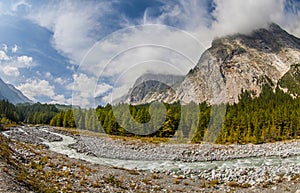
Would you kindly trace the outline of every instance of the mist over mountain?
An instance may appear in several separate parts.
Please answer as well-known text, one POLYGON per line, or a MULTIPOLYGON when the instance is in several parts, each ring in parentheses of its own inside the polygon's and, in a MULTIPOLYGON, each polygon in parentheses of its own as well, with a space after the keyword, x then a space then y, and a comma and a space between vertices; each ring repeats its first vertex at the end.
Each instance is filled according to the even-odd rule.
MULTIPOLYGON (((136 85, 129 92, 139 93, 138 95, 130 94, 125 101, 134 104, 141 104, 154 101, 160 101, 168 103, 179 101, 184 104, 192 101, 198 103, 205 101, 211 104, 230 103, 238 102, 239 96, 243 90, 252 91, 253 96, 259 96, 262 90, 263 85, 267 84, 274 88, 278 85, 287 92, 290 92, 296 96, 296 94, 290 90, 295 90, 295 84, 278 84, 282 79, 286 80, 288 75, 299 76, 295 72, 295 67, 291 68, 300 62, 300 39, 286 32, 277 25, 273 23, 269 25, 269 27, 256 30, 247 35, 241 34, 236 34, 215 39, 212 43, 211 47, 202 54, 198 63, 184 78, 176 87, 172 86, 163 88, 159 83, 159 79, 156 77, 156 83, 145 81, 136 85)), ((296 81, 300 78, 293 78, 292 80, 296 81)))

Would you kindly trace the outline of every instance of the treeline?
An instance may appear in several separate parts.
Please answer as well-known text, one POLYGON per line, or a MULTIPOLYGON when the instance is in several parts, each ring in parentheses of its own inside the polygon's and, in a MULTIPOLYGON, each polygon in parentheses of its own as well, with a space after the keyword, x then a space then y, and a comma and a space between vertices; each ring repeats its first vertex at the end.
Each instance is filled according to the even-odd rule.
POLYGON ((114 106, 109 104, 104 107, 100 106, 95 109, 81 109, 79 108, 58 113, 50 122, 50 125, 62 127, 74 127, 76 126, 80 129, 86 129, 92 131, 106 133, 112 135, 132 136, 136 135, 145 136, 143 135, 151 136, 168 137, 174 135, 180 119, 180 104, 174 104, 171 105, 165 104, 165 108, 161 108, 161 106, 156 105, 152 105, 151 110, 154 117, 150 118, 149 110, 150 104, 135 106, 129 106, 125 104, 121 104, 114 106), (167 109, 166 115, 162 109, 167 109), (128 114, 124 113, 129 109, 128 114), (119 114, 118 118, 115 117, 119 114))
POLYGON ((300 136, 300 99, 294 99, 288 94, 277 88, 275 92, 269 87, 265 86, 260 96, 256 98, 252 98, 250 92, 244 92, 241 96, 238 104, 228 105, 227 108, 225 120, 221 131, 217 141, 219 143, 250 143, 248 142, 257 143, 270 142, 296 138, 300 136))
POLYGON ((6 100, 0 100, 0 119, 2 124, 9 123, 18 123, 23 122, 21 123, 40 124, 49 124, 54 115, 55 115, 60 111, 54 106, 56 105, 46 104, 37 103, 33 104, 22 104, 14 105, 10 103, 6 100))
POLYGON ((51 104, 46 104, 37 103, 33 104, 20 104, 16 105, 16 107, 19 117, 19 122, 27 123, 32 124, 49 124, 51 120, 59 111, 59 109, 57 109, 55 105, 51 104))
POLYGON ((0 100, 0 123, 1 125, 8 124, 19 121, 19 115, 15 106, 7 101, 3 100, 0 100))
POLYGON ((129 106, 125 104, 100 106, 95 109, 84 110, 82 109, 75 109, 73 117, 71 110, 64 112, 60 112, 50 123, 55 126, 72 127, 76 125, 81 129, 86 129, 98 132, 104 132, 108 134, 115 135, 131 136, 135 135, 144 136, 170 137, 175 135, 175 137, 191 139, 193 143, 198 143, 204 140, 219 143, 261 143, 296 138, 300 136, 300 99, 294 99, 288 94, 277 88, 274 93, 270 86, 265 86, 262 91, 259 97, 253 98, 253 93, 246 91, 241 94, 239 103, 231 105, 227 104, 222 104, 218 106, 210 106, 205 103, 197 105, 195 104, 181 105, 177 103, 173 104, 164 104, 164 108, 158 105, 153 104, 149 104, 134 106, 129 106), (222 110, 224 110, 224 118, 222 115, 222 110), (151 116, 149 108, 152 111, 151 116))
POLYGON ((133 136, 137 135, 140 136, 173 137, 188 139, 195 143, 205 141, 209 141, 219 143, 261 143, 296 138, 300 136, 300 99, 295 99, 278 88, 274 91, 269 86, 265 86, 262 91, 259 97, 252 98, 253 93, 246 91, 241 94, 239 103, 230 105, 228 104, 222 104, 218 106, 210 106, 204 103, 198 105, 194 103, 186 105, 180 105, 179 103, 167 104, 155 103, 135 106, 123 104, 113 105, 99 106, 95 109, 83 109, 79 108, 73 109, 58 109, 55 105, 43 104, 32 104, 14 105, 6 101, 0 101, 0 117, 1 123, 13 122, 17 123, 48 124, 55 126, 77 128, 114 135, 133 136))

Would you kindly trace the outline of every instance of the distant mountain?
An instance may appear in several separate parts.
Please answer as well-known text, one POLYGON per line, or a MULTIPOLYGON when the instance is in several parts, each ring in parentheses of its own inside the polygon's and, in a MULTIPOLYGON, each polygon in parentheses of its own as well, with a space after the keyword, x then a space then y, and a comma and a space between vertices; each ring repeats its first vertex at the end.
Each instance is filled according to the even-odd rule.
POLYGON ((173 89, 177 89, 182 81, 184 80, 184 76, 177 75, 155 74, 148 73, 141 76, 137 79, 132 87, 127 94, 123 96, 119 99, 115 100, 114 103, 121 102, 123 102, 133 104, 137 104, 149 102, 157 100, 163 98, 160 94, 167 90, 170 92, 173 92, 174 97, 175 95, 175 90, 173 89))
POLYGON ((218 38, 212 42, 212 46, 203 53, 198 63, 185 77, 177 87, 164 87, 151 83, 155 87, 159 87, 156 92, 150 89, 148 93, 145 89, 145 85, 150 83, 142 83, 140 87, 133 87, 134 93, 139 93, 136 89, 140 89, 143 94, 138 97, 131 95, 127 101, 130 103, 139 104, 150 102, 155 100, 170 103, 177 101, 184 103, 194 102, 199 103, 205 101, 211 104, 230 103, 238 102, 242 90, 252 91, 253 95, 257 96, 261 93, 263 85, 268 84, 274 88, 278 85, 284 90, 296 96, 300 96, 300 80, 299 76, 300 50, 300 39, 289 34, 285 31, 275 24, 270 24, 268 28, 258 29, 247 35, 239 34, 218 38))
POLYGON ((23 103, 32 103, 32 101, 22 94, 21 91, 20 91, 13 86, 14 85, 4 83, 2 79, 0 79, 0 100, 7 100, 12 103, 14 104, 23 103))

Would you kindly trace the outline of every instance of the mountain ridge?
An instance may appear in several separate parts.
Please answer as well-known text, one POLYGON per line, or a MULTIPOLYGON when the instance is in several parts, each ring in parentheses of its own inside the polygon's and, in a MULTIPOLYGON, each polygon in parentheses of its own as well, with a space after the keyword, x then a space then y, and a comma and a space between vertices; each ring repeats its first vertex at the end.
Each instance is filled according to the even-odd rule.
POLYGON ((162 102, 171 103, 179 101, 184 104, 192 102, 200 103, 206 100, 209 104, 232 103, 238 102, 239 96, 243 90, 252 91, 256 97, 261 93, 263 85, 270 84, 275 89, 282 77, 290 70, 291 66, 300 62, 300 39, 287 33, 276 24, 272 23, 269 27, 255 30, 249 34, 236 34, 223 37, 217 38, 212 42, 211 47, 206 50, 201 56, 196 66, 188 72, 184 79, 177 88, 170 87, 158 92, 150 93, 152 96, 145 94, 143 95, 148 97, 137 100, 132 100, 129 95, 128 101, 134 101, 134 104, 141 104, 157 100, 162 102))
POLYGON ((32 101, 25 96, 20 90, 16 89, 13 85, 9 84, 6 84, 0 77, 0 100, 8 100, 10 102, 14 104, 23 103, 32 103, 32 101))

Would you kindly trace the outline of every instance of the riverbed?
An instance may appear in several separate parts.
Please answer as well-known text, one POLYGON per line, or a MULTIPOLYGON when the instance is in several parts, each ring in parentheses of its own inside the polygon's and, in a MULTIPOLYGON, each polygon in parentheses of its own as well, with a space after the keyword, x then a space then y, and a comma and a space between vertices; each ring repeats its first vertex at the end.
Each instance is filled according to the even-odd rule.
POLYGON ((108 137, 74 136, 63 134, 49 127, 36 127, 32 128, 24 127, 19 127, 3 132, 5 136, 23 141, 37 143, 43 144, 52 151, 66 155, 71 158, 81 159, 96 164, 105 165, 129 169, 144 170, 149 170, 155 172, 163 172, 173 176, 177 176, 183 178, 204 178, 208 180, 217 180, 221 182, 226 182, 235 181, 240 184, 248 184, 252 185, 263 182, 275 182, 280 179, 290 180, 295 176, 300 174, 300 146, 299 141, 279 142, 275 143, 255 145, 251 144, 245 145, 227 145, 201 144, 197 145, 191 144, 150 144, 142 142, 135 143, 114 139, 108 137))

